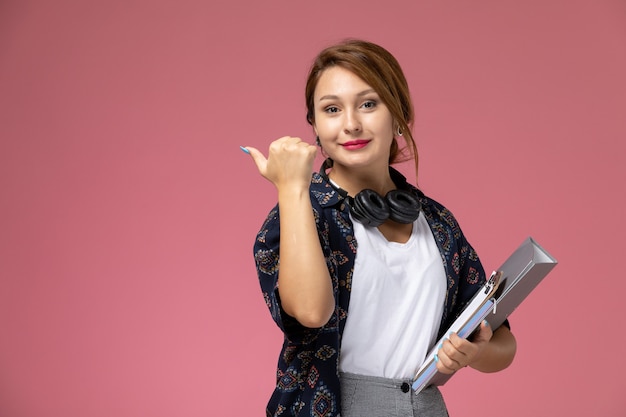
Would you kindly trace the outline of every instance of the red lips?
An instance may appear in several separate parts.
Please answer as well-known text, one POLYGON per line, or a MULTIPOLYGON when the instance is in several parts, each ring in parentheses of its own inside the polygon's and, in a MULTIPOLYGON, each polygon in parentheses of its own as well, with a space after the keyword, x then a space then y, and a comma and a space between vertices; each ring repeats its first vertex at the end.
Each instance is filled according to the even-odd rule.
POLYGON ((370 141, 368 140, 362 139, 359 139, 350 141, 347 142, 342 144, 343 147, 349 150, 355 150, 360 149, 367 145, 370 141))

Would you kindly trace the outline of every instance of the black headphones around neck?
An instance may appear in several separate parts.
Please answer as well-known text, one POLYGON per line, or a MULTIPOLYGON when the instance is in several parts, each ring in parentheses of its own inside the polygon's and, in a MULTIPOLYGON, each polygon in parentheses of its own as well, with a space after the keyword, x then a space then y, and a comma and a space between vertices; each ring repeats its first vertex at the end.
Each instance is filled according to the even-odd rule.
POLYGON ((326 159, 321 166, 319 173, 342 197, 347 199, 353 218, 368 227, 378 227, 388 219, 398 223, 407 224, 414 222, 419 216, 421 209, 421 205, 418 198, 413 192, 409 191, 409 187, 405 177, 399 171, 389 167, 391 178, 398 188, 390 191, 383 197, 375 191, 370 189, 365 189, 361 191, 354 197, 349 196, 347 192, 330 180, 325 170, 332 167, 333 163, 332 159, 326 159))

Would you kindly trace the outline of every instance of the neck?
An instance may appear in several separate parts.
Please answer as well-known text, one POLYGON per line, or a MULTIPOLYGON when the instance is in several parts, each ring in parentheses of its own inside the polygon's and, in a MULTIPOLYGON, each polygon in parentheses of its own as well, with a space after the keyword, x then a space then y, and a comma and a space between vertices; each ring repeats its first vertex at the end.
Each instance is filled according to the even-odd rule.
POLYGON ((328 175, 329 179, 333 185, 346 191, 350 196, 354 196, 364 189, 371 189, 382 195, 384 195, 391 190, 397 188, 390 176, 389 169, 387 165, 381 168, 375 169, 372 167, 368 167, 361 170, 348 169, 339 165, 332 168, 328 175))

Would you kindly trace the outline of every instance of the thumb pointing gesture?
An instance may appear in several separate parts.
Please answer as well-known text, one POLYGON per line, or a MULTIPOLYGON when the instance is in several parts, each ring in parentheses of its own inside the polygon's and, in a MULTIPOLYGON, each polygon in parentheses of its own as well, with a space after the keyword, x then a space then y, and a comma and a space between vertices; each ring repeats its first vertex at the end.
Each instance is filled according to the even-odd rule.
POLYGON ((295 187, 299 189, 308 189, 311 177, 312 164, 317 152, 317 148, 301 140, 300 138, 286 136, 273 141, 270 145, 267 159, 259 150, 253 147, 241 147, 241 149, 252 157, 261 175, 275 185, 279 190, 285 187, 295 187))
POLYGON ((266 178, 267 163, 268 161, 260 151, 253 147, 246 147, 240 146, 241 150, 246 153, 247 153, 251 156, 261 175, 266 178))

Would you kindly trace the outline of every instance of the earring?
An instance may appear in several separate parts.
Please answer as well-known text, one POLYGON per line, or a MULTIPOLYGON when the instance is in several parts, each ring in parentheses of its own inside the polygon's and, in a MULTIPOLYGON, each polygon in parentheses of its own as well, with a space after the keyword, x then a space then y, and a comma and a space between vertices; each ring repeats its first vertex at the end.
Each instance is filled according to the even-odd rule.
POLYGON ((316 138, 315 142, 317 146, 321 147, 321 144, 319 136, 316 136, 316 138))
POLYGON ((396 130, 396 136, 401 137, 403 136, 403 133, 399 125, 396 130))

